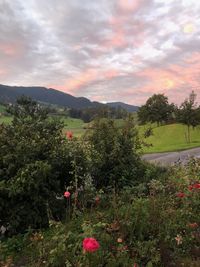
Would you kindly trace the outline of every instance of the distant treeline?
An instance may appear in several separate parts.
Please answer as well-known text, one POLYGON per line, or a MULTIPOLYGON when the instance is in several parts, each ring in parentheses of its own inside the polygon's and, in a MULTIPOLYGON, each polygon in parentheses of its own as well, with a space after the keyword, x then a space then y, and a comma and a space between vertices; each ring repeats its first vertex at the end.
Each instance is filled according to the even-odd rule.
POLYGON ((126 118, 128 114, 128 112, 120 106, 116 108, 105 106, 101 106, 99 107, 91 107, 83 109, 75 109, 73 108, 68 110, 68 115, 73 118, 77 118, 81 119, 86 123, 91 121, 98 117, 105 118, 119 119, 126 118))

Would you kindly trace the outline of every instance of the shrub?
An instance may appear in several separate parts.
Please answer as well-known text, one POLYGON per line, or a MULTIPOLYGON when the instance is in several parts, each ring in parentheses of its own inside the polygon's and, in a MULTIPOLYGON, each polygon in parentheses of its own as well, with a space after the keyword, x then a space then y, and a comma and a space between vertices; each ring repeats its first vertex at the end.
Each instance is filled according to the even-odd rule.
POLYGON ((91 161, 91 168, 90 166, 91 175, 95 184, 96 188, 104 188, 113 187, 120 190, 123 186, 132 185, 138 181, 139 181, 143 174, 143 168, 138 152, 137 152, 140 147, 140 145, 136 129, 134 128, 134 124, 132 118, 128 118, 125 122, 120 128, 116 126, 113 120, 104 120, 98 119, 92 124, 92 128, 87 131, 85 138, 88 142, 90 146, 89 154, 91 161))
POLYGON ((57 218, 61 219, 64 206, 64 200, 57 201, 57 196, 62 196, 66 187, 70 186, 75 176, 75 166, 73 163, 75 157, 79 167, 76 171, 76 176, 81 177, 80 168, 85 174, 85 159, 80 145, 72 144, 71 140, 66 140, 62 133, 63 125, 60 121, 49 118, 46 110, 41 107, 35 102, 28 98, 22 98, 10 110, 14 117, 13 122, 9 125, 1 125, 0 140, 0 212, 2 213, 0 224, 9 227, 9 232, 13 233, 25 231, 28 227, 35 228, 48 227, 49 214, 57 218))

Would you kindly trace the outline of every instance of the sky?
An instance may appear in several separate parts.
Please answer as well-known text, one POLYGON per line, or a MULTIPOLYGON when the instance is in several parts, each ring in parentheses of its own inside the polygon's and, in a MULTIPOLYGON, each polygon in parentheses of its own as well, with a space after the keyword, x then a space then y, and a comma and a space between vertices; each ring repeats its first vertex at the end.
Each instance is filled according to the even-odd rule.
POLYGON ((43 86, 56 89, 77 96, 84 96, 94 101, 107 102, 120 101, 135 105, 142 105, 153 94, 162 93, 169 97, 169 101, 179 104, 194 90, 200 99, 200 0, 195 0, 0 0, 0 84, 26 86, 43 86))

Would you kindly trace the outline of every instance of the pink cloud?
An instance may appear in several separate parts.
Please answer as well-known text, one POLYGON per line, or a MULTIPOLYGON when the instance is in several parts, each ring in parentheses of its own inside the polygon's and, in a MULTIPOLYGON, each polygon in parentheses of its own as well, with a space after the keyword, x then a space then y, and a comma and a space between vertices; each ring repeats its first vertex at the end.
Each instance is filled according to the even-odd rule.
POLYGON ((20 48, 19 44, 2 43, 0 43, 0 44, 0 53, 1 53, 7 56, 14 57, 19 55, 20 53, 21 55, 21 46, 20 48))
POLYGON ((115 70, 116 69, 100 70, 92 69, 88 69, 84 71, 83 71, 73 78, 66 80, 62 85, 54 84, 48 85, 48 87, 55 88, 62 91, 72 93, 70 94, 75 94, 83 88, 89 85, 94 82, 94 83, 100 81, 109 80, 119 75, 119 71, 115 70))
POLYGON ((104 72, 104 75, 105 79, 109 79, 108 80, 113 78, 119 76, 119 71, 112 69, 110 70, 108 70, 104 72))
POLYGON ((119 8, 123 11, 126 12, 135 12, 142 4, 143 0, 119 0, 118 3, 119 8))

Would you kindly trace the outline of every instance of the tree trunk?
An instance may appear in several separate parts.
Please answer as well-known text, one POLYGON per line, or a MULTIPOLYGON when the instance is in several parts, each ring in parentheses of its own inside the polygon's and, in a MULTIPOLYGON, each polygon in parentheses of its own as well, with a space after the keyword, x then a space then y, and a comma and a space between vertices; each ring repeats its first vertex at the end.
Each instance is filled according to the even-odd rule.
POLYGON ((190 125, 187 125, 188 135, 188 143, 192 142, 191 141, 190 134, 190 125))

